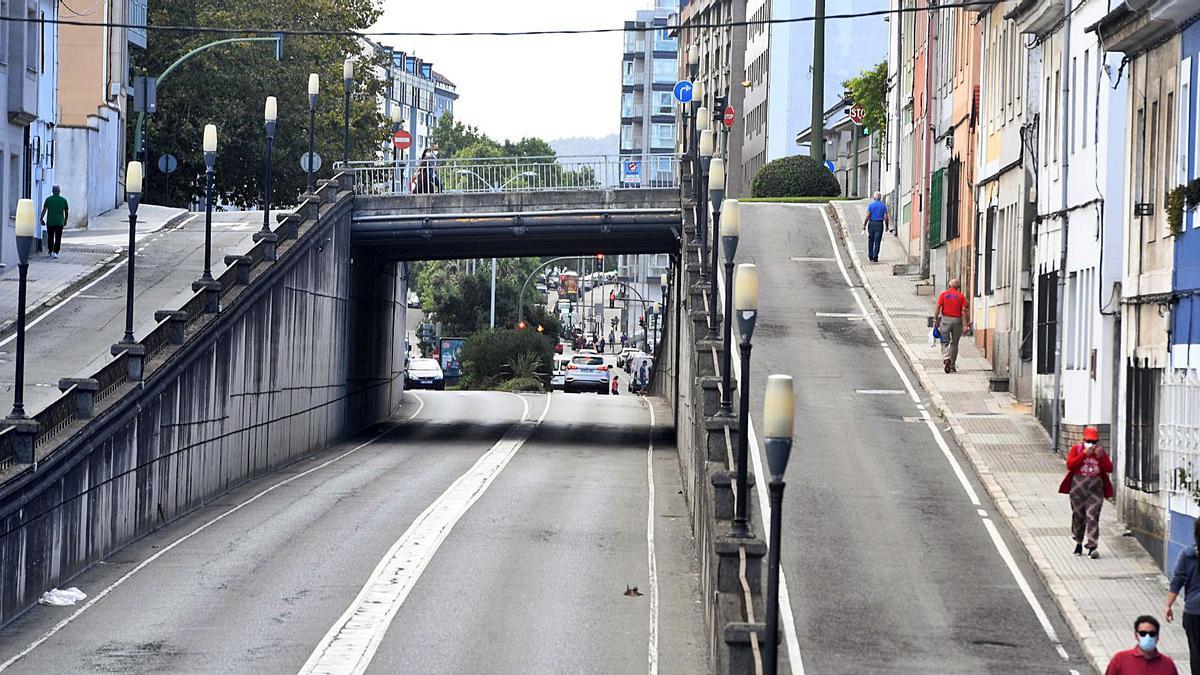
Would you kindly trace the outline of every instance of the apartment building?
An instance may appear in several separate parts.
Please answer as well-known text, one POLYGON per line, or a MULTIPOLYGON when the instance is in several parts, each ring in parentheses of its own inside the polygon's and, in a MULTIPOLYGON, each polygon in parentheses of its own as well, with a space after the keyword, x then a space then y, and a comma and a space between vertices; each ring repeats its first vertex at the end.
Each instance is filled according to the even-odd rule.
POLYGON ((621 69, 621 109, 619 151, 627 166, 637 166, 637 172, 625 172, 622 180, 651 181, 665 184, 673 178, 675 165, 670 156, 676 152, 676 113, 678 107, 673 97, 673 87, 679 79, 678 42, 668 28, 676 3, 671 0, 656 0, 656 9, 638 11, 635 20, 625 22, 624 47, 621 69))

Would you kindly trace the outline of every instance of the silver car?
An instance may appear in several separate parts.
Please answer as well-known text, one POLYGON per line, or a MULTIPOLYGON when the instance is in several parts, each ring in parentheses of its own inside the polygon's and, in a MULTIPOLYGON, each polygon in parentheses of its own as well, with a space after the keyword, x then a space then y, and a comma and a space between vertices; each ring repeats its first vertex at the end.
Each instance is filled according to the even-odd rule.
POLYGON ((609 393, 609 367, 600 355, 574 355, 567 367, 563 388, 566 392, 588 390, 604 394, 609 393))

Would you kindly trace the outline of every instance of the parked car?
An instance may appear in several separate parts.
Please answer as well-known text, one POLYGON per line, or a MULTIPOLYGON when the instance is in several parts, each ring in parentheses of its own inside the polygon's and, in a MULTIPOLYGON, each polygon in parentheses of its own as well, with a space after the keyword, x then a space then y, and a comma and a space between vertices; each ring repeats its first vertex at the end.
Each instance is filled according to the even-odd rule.
POLYGON ((406 387, 412 389, 420 388, 441 390, 445 389, 444 374, 437 360, 429 358, 416 358, 411 360, 405 379, 406 387))
POLYGON ((410 308, 414 308, 419 309, 421 305, 419 297, 416 293, 410 290, 407 296, 407 306, 410 308))
POLYGON ((560 390, 564 389, 567 369, 572 357, 560 356, 555 356, 551 380, 551 389, 555 389, 560 390))
POLYGON ((579 354, 572 357, 565 373, 564 392, 588 390, 606 394, 609 392, 609 368, 601 356, 594 354, 579 354))
POLYGON ((627 364, 631 376, 627 380, 627 389, 631 394, 637 391, 637 374, 642 364, 646 362, 648 373, 653 373, 654 366, 653 357, 649 354, 643 352, 639 352, 630 358, 627 364))
POLYGON ((629 372, 628 363, 630 358, 635 354, 640 353, 639 349, 632 347, 626 347, 616 356, 616 365, 624 369, 627 373, 629 372))

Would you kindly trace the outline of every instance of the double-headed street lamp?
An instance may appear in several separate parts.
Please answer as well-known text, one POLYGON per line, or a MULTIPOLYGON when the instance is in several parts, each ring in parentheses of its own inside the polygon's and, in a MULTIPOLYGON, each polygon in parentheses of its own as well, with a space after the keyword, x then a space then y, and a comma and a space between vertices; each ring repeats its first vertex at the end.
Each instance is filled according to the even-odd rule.
POLYGON ((314 190, 314 180, 315 158, 314 152, 315 138, 315 115, 320 87, 318 74, 312 72, 309 76, 308 89, 310 119, 308 139, 307 172, 307 183, 306 194, 312 194, 314 190))
POLYGON ((264 210, 262 234, 270 233, 271 190, 272 186, 273 144, 277 123, 277 99, 273 96, 267 96, 264 111, 266 143, 266 154, 263 210, 264 210))
POLYGON ((732 535, 739 537, 751 537, 748 522, 748 479, 747 475, 750 387, 750 361, 753 331, 755 326, 758 304, 758 274, 755 264, 739 264, 736 270, 734 280, 734 304, 741 340, 739 348, 741 375, 739 385, 740 401, 739 412, 735 515, 732 535))
POLYGON ((769 540, 766 639, 764 662, 767 675, 775 675, 778 670, 778 633, 780 556, 781 546, 782 500, 785 484, 783 480, 793 442, 795 401, 792 376, 775 374, 768 377, 764 405, 764 432, 768 469, 771 475, 768 485, 771 515, 769 540))
POLYGON ((133 331, 133 320, 136 244, 136 213, 142 197, 144 173, 143 164, 137 161, 132 161, 127 164, 126 177, 126 188, 128 209, 129 235, 129 241, 127 261, 126 316, 124 336, 120 342, 125 345, 136 343, 133 331))
MULTIPOLYGON (((720 228, 721 208, 725 192, 725 178, 724 161, 719 158, 713 158, 710 163, 707 185, 712 207, 713 225, 710 242, 711 258, 708 271, 711 292, 709 296, 709 322, 707 339, 714 340, 718 339, 717 289, 718 259, 719 254, 716 240, 716 236, 720 228)), ((706 210, 709 205, 705 204, 706 210)))
POLYGON ((393 173, 393 192, 400 192, 398 185, 402 185, 403 181, 402 169, 399 162, 398 153, 399 151, 396 145, 395 138, 396 134, 403 128, 403 120, 401 106, 394 106, 391 112, 392 128, 392 161, 394 166, 393 173))
POLYGON ((20 199, 17 204, 15 219, 15 234, 18 259, 19 276, 16 343, 14 400, 12 410, 7 419, 12 420, 23 420, 27 418, 23 404, 26 303, 27 280, 29 255, 32 249, 35 226, 35 208, 31 199, 20 199))
POLYGON ((706 189, 709 169, 714 151, 714 134, 710 127, 707 108, 702 105, 696 111, 699 132, 698 151, 698 168, 696 186, 696 208, 697 218, 696 227, 699 234, 700 252, 700 269, 702 276, 707 262, 707 253, 710 243, 707 232, 708 212, 706 189))
POLYGON ((351 97, 354 81, 354 64, 352 58, 348 57, 344 60, 343 69, 344 105, 343 154, 343 165, 347 165, 349 161, 350 149, 350 111, 351 97))
POLYGON ((735 198, 724 201, 721 208, 720 223, 720 234, 725 260, 724 266, 725 274, 725 282, 723 339, 722 388, 720 407, 717 414, 721 416, 732 416, 731 373, 732 347, 732 332, 733 288, 734 263, 740 235, 740 203, 735 198))

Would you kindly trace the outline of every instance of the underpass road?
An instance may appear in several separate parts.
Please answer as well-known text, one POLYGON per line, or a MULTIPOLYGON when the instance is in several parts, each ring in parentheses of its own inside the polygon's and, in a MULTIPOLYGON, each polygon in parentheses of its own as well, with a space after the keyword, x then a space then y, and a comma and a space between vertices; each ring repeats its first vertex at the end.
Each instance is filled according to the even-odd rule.
MULTIPOLYGON (((782 373, 794 376, 797 399, 796 442, 787 474, 782 557, 804 670, 810 673, 1062 673, 1091 671, 1048 593, 948 433, 944 435, 981 504, 975 507, 921 413, 932 408, 924 394, 914 402, 842 275, 819 208, 745 204, 738 262, 756 262, 760 277, 760 306, 751 367, 751 418, 761 439, 762 390, 768 374, 782 373), (994 526, 1069 658, 1064 659, 1042 625, 990 533, 994 526)), ((859 288, 860 296, 874 319, 874 309, 859 288)))
MULTIPOLYGON (((543 423, 535 423, 549 397, 481 392, 420 392, 406 394, 401 420, 250 483, 128 547, 67 583, 88 592, 89 607, 37 607, 0 631, 0 663, 38 644, 12 665, 10 672, 299 672, 408 529, 415 529, 478 464, 522 429, 530 435, 450 529, 365 661, 377 672, 646 671, 649 663, 651 619, 647 533, 649 404, 638 398, 555 394, 543 423), (643 596, 625 597, 625 585, 637 585, 643 596)), ((658 653, 662 672, 696 672, 706 668, 695 561, 673 446, 665 441, 653 455, 657 503, 658 653)))

